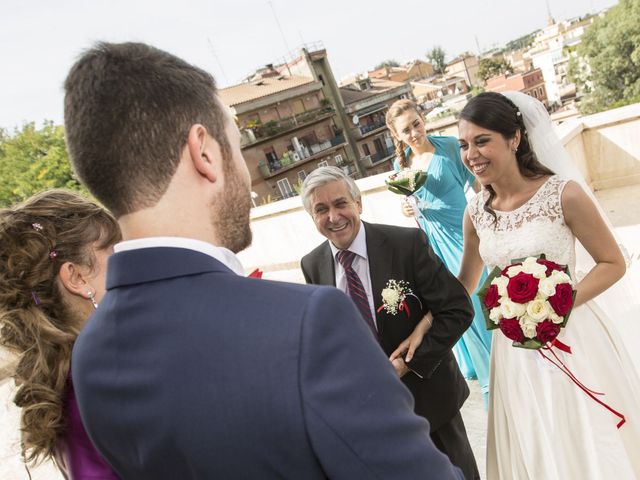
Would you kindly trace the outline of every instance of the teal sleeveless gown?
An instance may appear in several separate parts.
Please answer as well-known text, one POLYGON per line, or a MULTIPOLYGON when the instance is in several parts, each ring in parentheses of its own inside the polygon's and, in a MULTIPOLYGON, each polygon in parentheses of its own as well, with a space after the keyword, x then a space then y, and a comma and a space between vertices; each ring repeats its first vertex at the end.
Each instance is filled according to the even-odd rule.
MULTIPOLYGON (((463 213, 467 203, 464 190, 474 183, 474 175, 466 169, 461 161, 458 142, 455 137, 443 136, 428 136, 429 141, 434 145, 435 151, 427 169, 427 180, 424 186, 414 194, 420 210, 419 224, 428 237, 432 248, 451 272, 457 276, 460 269, 463 250, 463 232, 462 227, 463 213)), ((486 405, 489 388, 489 357, 491 345, 491 334, 486 328, 480 302, 476 294, 471 296, 475 313, 472 324, 454 347, 454 352, 463 375, 468 379, 477 378, 481 387, 486 405)), ((399 165, 397 159, 393 167, 399 171, 399 165)), ((480 281, 480 285, 486 277, 486 269, 480 281)), ((405 153, 408 159, 411 152, 408 148, 405 153)))

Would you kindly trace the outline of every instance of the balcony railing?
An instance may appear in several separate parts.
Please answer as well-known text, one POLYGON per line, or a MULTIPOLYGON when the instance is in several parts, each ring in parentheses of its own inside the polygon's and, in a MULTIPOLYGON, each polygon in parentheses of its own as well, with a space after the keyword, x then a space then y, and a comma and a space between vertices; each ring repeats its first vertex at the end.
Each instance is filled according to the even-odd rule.
POLYGON ((258 167, 263 178, 268 178, 294 167, 296 165, 304 163, 322 156, 326 151, 342 145, 346 143, 345 136, 343 135, 338 135, 333 138, 324 141, 324 142, 312 145, 308 148, 310 155, 302 158, 296 161, 293 160, 292 156, 288 154, 282 157, 270 165, 266 163, 259 163, 258 167))
POLYGON ((317 109, 310 110, 294 116, 278 120, 273 120, 263 123, 259 123, 251 122, 244 127, 241 142, 242 147, 250 145, 281 134, 300 127, 312 122, 328 117, 334 113, 334 109, 332 105, 327 105, 317 109))
POLYGON ((391 147, 387 147, 380 151, 375 153, 361 158, 361 163, 366 167, 364 168, 369 168, 373 166, 378 162, 385 160, 395 155, 395 148, 391 147))
POLYGON ((369 124, 353 127, 352 131, 355 138, 360 139, 373 133, 381 129, 386 127, 386 124, 384 120, 379 120, 379 121, 369 124))
POLYGON ((372 131, 386 126, 386 124, 384 120, 379 120, 379 121, 369 124, 358 127, 362 135, 365 135, 372 131))

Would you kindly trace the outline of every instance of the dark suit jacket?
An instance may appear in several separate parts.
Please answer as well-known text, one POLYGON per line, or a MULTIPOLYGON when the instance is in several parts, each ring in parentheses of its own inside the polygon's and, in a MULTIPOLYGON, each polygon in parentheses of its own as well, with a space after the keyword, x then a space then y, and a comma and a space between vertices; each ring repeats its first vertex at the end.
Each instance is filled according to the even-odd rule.
POLYGON ((412 397, 400 382, 350 300, 335 288, 305 286, 240 277, 208 255, 186 249, 163 247, 119 252, 109 259, 106 296, 77 339, 72 356, 72 375, 82 418, 93 443, 123 479, 216 479, 425 478, 436 479, 463 478, 430 441, 428 422, 412 413, 412 397))
MULTIPOLYGON (((402 379, 415 397, 415 411, 428 419, 433 432, 452 418, 459 410, 469 393, 468 387, 458 367, 451 349, 471 323, 473 316, 472 305, 464 288, 448 270, 430 247, 424 234, 420 229, 364 223, 373 297, 376 310, 382 303, 381 293, 389 279, 407 281, 414 294, 419 298, 422 305, 412 296, 407 299, 411 314, 409 319, 404 311, 392 316, 384 311, 377 313, 376 320, 382 348, 388 356, 408 337, 426 312, 431 311, 434 317, 433 324, 408 366, 424 378, 408 372, 402 379)), ((328 240, 305 256, 300 263, 307 283, 329 285, 335 285, 334 262, 328 240)))

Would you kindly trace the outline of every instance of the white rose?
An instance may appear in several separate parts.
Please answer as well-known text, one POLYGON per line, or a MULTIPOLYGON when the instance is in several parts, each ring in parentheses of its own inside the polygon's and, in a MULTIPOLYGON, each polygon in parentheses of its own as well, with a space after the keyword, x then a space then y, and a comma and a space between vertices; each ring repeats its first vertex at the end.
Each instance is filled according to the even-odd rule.
POLYGON ((556 285, 562 283, 572 283, 571 279, 566 273, 562 271, 554 270, 549 278, 553 280, 555 286, 556 285))
POLYGON ((536 337, 537 331, 537 325, 529 316, 525 316, 520 319, 519 323, 525 337, 531 339, 536 337))
POLYGON ((508 268, 506 273, 509 277, 513 277, 519 273, 523 271, 523 269, 522 265, 516 265, 508 268))
POLYGON ((491 321, 492 321, 496 324, 500 323, 499 322, 503 317, 502 312, 500 307, 498 306, 499 307, 492 308, 489 313, 489 317, 491 321))
POLYGON ((549 304, 545 301, 536 299, 529 302, 526 307, 527 315, 537 323, 548 317, 549 310, 547 306, 549 304))
POLYGON ((546 278, 546 267, 538 263, 536 257, 528 257, 523 263, 522 267, 522 271, 529 274, 533 275, 535 278, 542 279, 546 278))
POLYGON ((547 277, 549 278, 544 278, 540 280, 538 288, 538 293, 543 295, 546 298, 550 297, 555 295, 555 285, 557 284, 552 277, 547 277))
POLYGON ((553 323, 558 324, 562 323, 564 319, 564 317, 557 315, 550 304, 546 302, 547 307, 549 314, 548 312, 548 317, 553 323))
POLYGON ((383 289, 382 293, 382 297, 385 304, 390 305, 395 305, 398 303, 399 297, 399 293, 396 289, 386 288, 388 289, 383 289))
POLYGON ((501 307, 501 312, 504 318, 513 318, 520 317, 525 314, 526 310, 525 305, 513 302, 507 299, 501 300, 500 309, 501 307))
POLYGON ((507 286, 509 282, 509 278, 502 276, 498 276, 492 280, 491 284, 496 285, 498 289, 498 293, 500 297, 508 296, 507 295, 507 286))

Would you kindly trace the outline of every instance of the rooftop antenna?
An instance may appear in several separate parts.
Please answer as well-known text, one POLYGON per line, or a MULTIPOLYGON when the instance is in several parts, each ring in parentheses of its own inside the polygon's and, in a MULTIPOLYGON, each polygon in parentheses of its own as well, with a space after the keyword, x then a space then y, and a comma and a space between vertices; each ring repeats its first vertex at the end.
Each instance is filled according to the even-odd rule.
POLYGON ((267 2, 271 8, 272 11, 277 25, 281 35, 284 44, 287 52, 287 53, 291 52, 287 42, 280 23, 277 16, 275 9, 271 0, 267 2))
POLYGON ((207 37, 207 40, 211 53, 216 61, 221 72, 225 80, 225 84, 229 84, 229 82, 218 56, 216 52, 212 41, 210 37, 207 37))
POLYGON ((545 0, 546 5, 547 9, 548 20, 548 24, 551 25, 555 22, 552 16, 550 7, 549 2, 548 0, 545 0))

